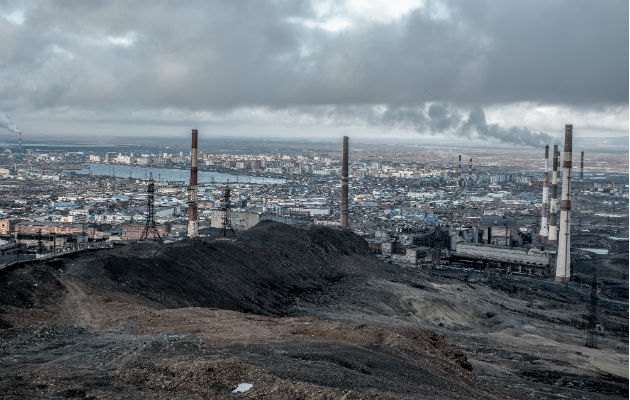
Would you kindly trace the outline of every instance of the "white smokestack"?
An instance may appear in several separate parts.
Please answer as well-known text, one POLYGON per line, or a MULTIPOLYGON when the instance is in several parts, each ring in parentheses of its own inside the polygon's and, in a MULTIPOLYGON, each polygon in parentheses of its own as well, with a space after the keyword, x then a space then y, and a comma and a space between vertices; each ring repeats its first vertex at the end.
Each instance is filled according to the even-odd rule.
POLYGON ((565 127, 565 138, 563 160, 562 185, 562 189, 560 211, 560 229, 558 241, 556 275, 555 282, 569 282, 570 278, 570 213, 571 207, 570 198, 571 178, 572 156, 572 125, 568 124, 565 127))

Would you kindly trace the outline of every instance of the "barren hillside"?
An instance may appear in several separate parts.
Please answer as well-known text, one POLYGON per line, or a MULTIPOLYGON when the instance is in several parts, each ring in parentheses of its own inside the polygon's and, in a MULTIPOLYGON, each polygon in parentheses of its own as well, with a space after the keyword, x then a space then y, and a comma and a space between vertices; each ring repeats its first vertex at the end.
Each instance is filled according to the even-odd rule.
POLYGON ((406 270, 380 262, 370 255, 366 242, 351 233, 319 227, 298 228, 276 223, 261 223, 234 241, 200 240, 163 245, 144 243, 15 265, 0 272, 0 385, 6 398, 235 398, 293 399, 298 398, 441 398, 445 399, 539 397, 626 398, 627 388, 627 304, 603 304, 603 315, 610 330, 600 341, 600 349, 584 349, 579 322, 584 300, 578 292, 530 280, 446 271, 406 270), (253 386, 243 393, 231 393, 242 382, 253 386))

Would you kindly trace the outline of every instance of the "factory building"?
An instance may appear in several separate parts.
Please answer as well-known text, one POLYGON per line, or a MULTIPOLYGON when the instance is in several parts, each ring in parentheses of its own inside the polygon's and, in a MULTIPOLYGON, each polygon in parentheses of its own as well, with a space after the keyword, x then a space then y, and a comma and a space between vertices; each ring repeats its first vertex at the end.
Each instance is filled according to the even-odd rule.
MULTIPOLYGON (((122 225, 122 233, 121 238, 123 241, 128 240, 140 240, 145 228, 145 224, 126 223, 122 225)), ((167 223, 168 224, 156 225, 156 227, 160 236, 163 237, 171 231, 171 225, 167 223)), ((154 236, 152 232, 148 232, 148 239, 154 239, 154 236)))
MULTIPOLYGON (((246 230, 251 228, 257 224, 260 220, 260 215, 257 213, 241 211, 232 211, 230 214, 232 227, 237 230, 246 230)), ((213 228, 223 228, 224 211, 216 209, 217 210, 212 210, 211 217, 211 222, 210 226, 213 228)))
POLYGON ((477 261, 485 263, 497 263, 497 266, 505 267, 510 271, 527 272, 525 273, 534 274, 546 277, 552 275, 552 265, 555 260, 555 256, 553 252, 544 250, 488 245, 480 245, 465 243, 457 243, 450 257, 460 260, 468 260, 477 261))

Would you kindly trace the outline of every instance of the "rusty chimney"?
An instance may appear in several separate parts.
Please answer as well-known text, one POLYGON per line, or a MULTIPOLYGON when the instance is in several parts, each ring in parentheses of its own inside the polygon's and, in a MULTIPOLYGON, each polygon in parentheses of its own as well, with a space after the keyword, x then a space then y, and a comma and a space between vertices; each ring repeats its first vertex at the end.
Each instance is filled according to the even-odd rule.
POLYGON ((570 200, 571 178, 572 156, 572 125, 568 124, 565 127, 565 137, 563 159, 562 182, 562 188, 560 208, 560 229, 558 241, 556 275, 555 282, 570 282, 570 216, 571 204, 570 200))
POLYGON ((557 225, 557 213, 558 209, 557 204, 557 189, 558 167, 558 158, 559 156, 558 145, 554 145, 553 152, 553 163, 551 187, 550 219, 549 226, 549 231, 548 242, 555 244, 557 241, 558 234, 557 225))
POLYGON ((540 225, 539 238, 541 243, 546 243, 548 239, 549 234, 548 227, 548 169, 549 159, 549 145, 545 145, 545 164, 543 184, 542 204, 541 227, 540 225))
POLYGON ((197 129, 192 129, 192 136, 191 159, 191 167, 190 180, 188 190, 189 202, 189 218, 187 236, 189 238, 194 238, 198 237, 198 221, 197 186, 197 153, 198 133, 197 129))
POLYGON ((348 142, 349 138, 344 135, 343 140, 342 172, 341 193, 341 200, 340 221, 340 225, 342 229, 349 229, 348 206, 348 142))

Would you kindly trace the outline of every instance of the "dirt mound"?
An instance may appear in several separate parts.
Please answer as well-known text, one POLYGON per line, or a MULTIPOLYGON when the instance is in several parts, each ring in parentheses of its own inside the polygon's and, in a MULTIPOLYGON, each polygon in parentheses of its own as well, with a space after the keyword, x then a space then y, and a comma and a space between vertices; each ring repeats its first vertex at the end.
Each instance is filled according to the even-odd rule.
POLYGON ((367 243, 352 233, 320 227, 301 229, 274 222, 262 222, 252 229, 243 233, 234 241, 201 239, 162 245, 151 243, 140 243, 118 248, 71 255, 54 260, 34 262, 0 272, 2 278, 0 303, 26 308, 47 302, 61 291, 56 276, 62 273, 73 275, 87 282, 113 290, 141 296, 164 307, 212 307, 268 315, 287 315, 291 310, 296 298, 305 298, 350 275, 375 270, 367 243))

